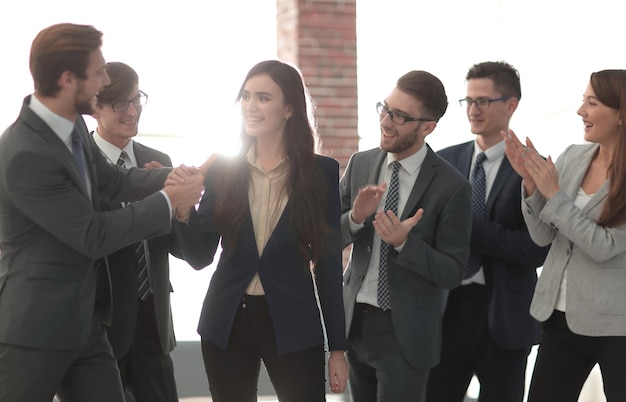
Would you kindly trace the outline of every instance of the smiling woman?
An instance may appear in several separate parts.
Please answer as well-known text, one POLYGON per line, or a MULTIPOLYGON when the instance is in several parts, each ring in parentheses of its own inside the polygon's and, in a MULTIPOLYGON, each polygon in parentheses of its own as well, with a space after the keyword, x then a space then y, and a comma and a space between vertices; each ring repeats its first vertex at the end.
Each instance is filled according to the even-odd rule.
MULTIPOLYGON (((425 69, 441 78, 452 100, 465 97, 464 76, 467 68, 477 62, 503 59, 519 68, 524 84, 524 98, 510 126, 522 136, 530 135, 546 154, 559 155, 568 142, 583 142, 583 127, 576 113, 589 72, 626 64, 624 56, 608 38, 620 38, 624 5, 610 0, 567 4, 568 19, 562 19, 562 2, 498 0, 435 2, 414 2, 406 0, 386 0, 384 8, 379 2, 357 1, 359 131, 363 148, 375 147, 379 141, 378 115, 373 106, 384 97, 394 78, 411 69, 425 69), (420 17, 418 33, 415 27, 416 16, 420 17)), ((144 108, 140 130, 140 141, 171 154, 174 163, 200 164, 209 153, 217 151, 229 153, 237 149, 238 112, 233 97, 248 67, 257 61, 276 57, 276 0, 234 0, 208 3, 196 0, 158 1, 139 0, 135 1, 111 0, 89 8, 81 0, 34 0, 29 2, 13 2, 9 13, 7 4, 0 5, 0 12, 10 17, 10 23, 0 24, 0 49, 4 57, 0 70, 5 81, 0 99, 0 131, 11 124, 23 98, 33 90, 27 61, 32 38, 44 27, 62 21, 90 24, 105 33, 103 50, 106 61, 120 61, 133 65, 142 78, 142 89, 150 94, 150 102, 144 108)), ((184 262, 176 260, 172 271, 174 319, 179 340, 198 339, 195 327, 211 271, 194 272, 184 262)), ((453 104, 428 142, 436 150, 448 145, 472 139, 463 108, 453 104)), ((87 116, 87 123, 93 128, 96 122, 87 116)))

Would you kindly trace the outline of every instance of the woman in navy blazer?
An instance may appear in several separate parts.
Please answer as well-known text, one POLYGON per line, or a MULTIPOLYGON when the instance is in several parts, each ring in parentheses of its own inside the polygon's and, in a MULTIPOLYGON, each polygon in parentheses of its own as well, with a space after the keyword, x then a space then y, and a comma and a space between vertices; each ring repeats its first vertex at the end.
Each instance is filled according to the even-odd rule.
POLYGON ((213 401, 255 402, 260 363, 262 359, 280 401, 325 401, 325 362, 324 339, 326 335, 330 352, 329 365, 330 391, 343 392, 347 383, 348 370, 343 351, 347 349, 342 293, 342 254, 340 234, 339 166, 335 160, 315 154, 314 132, 308 119, 305 88, 298 70, 284 63, 271 60, 259 63, 250 70, 238 94, 243 119, 242 146, 239 155, 233 158, 217 157, 206 175, 205 192, 197 211, 192 209, 189 216, 179 216, 176 231, 184 258, 196 269, 202 269, 212 262, 220 239, 223 250, 204 302, 198 330, 201 336, 203 356, 213 401))
POLYGON ((578 113, 583 119, 587 144, 569 146, 554 164, 550 158, 544 160, 527 139, 525 149, 514 134, 506 135, 507 155, 515 169, 523 178, 522 212, 533 240, 541 246, 552 244, 530 306, 531 315, 543 323, 543 333, 528 396, 528 402, 557 401, 577 401, 582 387, 592 368, 599 363, 608 402, 626 401, 626 288, 626 168, 626 70, 605 70, 592 74, 578 113))

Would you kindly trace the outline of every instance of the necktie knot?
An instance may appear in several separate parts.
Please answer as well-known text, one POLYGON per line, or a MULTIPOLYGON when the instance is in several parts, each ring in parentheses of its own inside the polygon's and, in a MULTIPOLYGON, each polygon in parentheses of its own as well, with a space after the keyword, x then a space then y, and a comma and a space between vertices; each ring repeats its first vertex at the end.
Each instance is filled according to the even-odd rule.
POLYGON ((122 150, 118 159, 116 163, 117 163, 117 165, 121 167, 125 167, 126 165, 126 161, 128 158, 126 152, 122 150))
POLYGON ((401 166, 401 164, 398 160, 392 162, 392 168, 393 174, 398 174, 399 170, 401 166))
POLYGON ((482 166, 483 162, 488 159, 487 158, 486 154, 483 152, 482 152, 477 155, 475 165, 478 166, 482 166))

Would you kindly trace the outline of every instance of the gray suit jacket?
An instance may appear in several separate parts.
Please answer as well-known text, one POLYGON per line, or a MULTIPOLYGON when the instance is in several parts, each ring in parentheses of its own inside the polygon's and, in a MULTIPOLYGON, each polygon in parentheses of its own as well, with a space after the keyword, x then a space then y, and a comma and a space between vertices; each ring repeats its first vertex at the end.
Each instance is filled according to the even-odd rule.
POLYGON ((626 336, 626 225, 610 228, 598 226, 596 222, 601 214, 608 191, 608 180, 581 210, 573 204, 590 162, 598 148, 597 144, 570 145, 557 160, 556 165, 559 175, 560 190, 548 201, 536 190, 532 196, 522 200, 522 211, 532 238, 539 245, 552 244, 539 279, 531 305, 531 314, 540 321, 546 321, 554 310, 563 273, 567 269, 566 315, 568 326, 575 333, 587 336, 626 336))
POLYGON ((36 348, 65 350, 83 347, 95 317, 96 281, 97 276, 94 261, 126 245, 137 242, 148 236, 164 234, 170 231, 169 209, 164 195, 152 193, 161 187, 169 170, 144 171, 137 169, 122 171, 103 157, 88 132, 82 117, 77 118, 76 124, 83 137, 86 163, 92 186, 92 195, 86 194, 70 151, 55 133, 29 108, 30 96, 25 99, 19 117, 0 138, 0 343, 36 348), (134 201, 145 197, 145 201, 134 203, 131 207, 103 213, 98 212, 98 200, 134 201))
MULTIPOLYGON (((419 207, 424 209, 423 217, 411 231, 401 253, 390 250, 388 269, 392 322, 399 344, 408 362, 416 368, 429 368, 438 364, 440 355, 442 306, 445 289, 455 288, 461 283, 469 255, 472 212, 471 207, 471 189, 467 180, 453 167, 429 149, 401 217, 401 221, 413 215, 419 207)), ((348 334, 352 320, 357 294, 364 280, 371 254, 374 233, 373 216, 368 217, 363 228, 353 236, 349 227, 349 214, 358 191, 367 184, 376 184, 386 153, 378 148, 353 154, 340 183, 342 202, 342 242, 344 247, 353 244, 351 258, 344 276, 344 299, 348 334)))

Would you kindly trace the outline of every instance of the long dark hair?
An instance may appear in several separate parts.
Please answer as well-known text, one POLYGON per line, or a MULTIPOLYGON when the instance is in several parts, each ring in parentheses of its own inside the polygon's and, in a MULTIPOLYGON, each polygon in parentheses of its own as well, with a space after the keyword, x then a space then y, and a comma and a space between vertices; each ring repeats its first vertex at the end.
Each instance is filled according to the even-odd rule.
POLYGON ((607 227, 615 227, 626 223, 626 193, 624 186, 626 179, 626 70, 604 70, 590 74, 590 83, 595 95, 602 104, 618 111, 621 123, 618 127, 618 133, 608 169, 608 176, 610 180, 609 191, 601 216, 597 224, 607 227))
MULTIPOLYGON (((291 225, 304 258, 315 265, 323 252, 323 244, 329 229, 326 223, 326 206, 325 202, 327 191, 323 178, 315 163, 316 134, 307 112, 307 92, 300 74, 294 67, 276 60, 269 60, 258 63, 250 70, 241 86, 237 99, 240 102, 244 85, 251 77, 266 73, 280 87, 284 97, 284 102, 292 107, 292 115, 286 122, 284 134, 288 172, 286 183, 286 190, 289 200, 287 207, 291 225)), ((245 155, 256 139, 248 135, 242 127, 241 146, 238 156, 227 162, 223 171, 218 173, 215 218, 219 230, 228 245, 234 242, 238 231, 249 214, 248 188, 251 179, 249 167, 245 155)))

